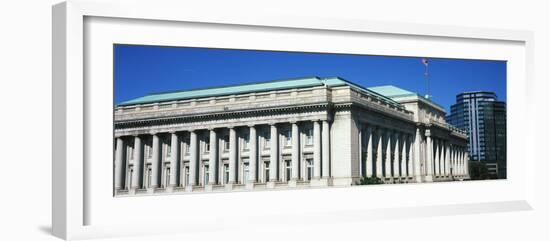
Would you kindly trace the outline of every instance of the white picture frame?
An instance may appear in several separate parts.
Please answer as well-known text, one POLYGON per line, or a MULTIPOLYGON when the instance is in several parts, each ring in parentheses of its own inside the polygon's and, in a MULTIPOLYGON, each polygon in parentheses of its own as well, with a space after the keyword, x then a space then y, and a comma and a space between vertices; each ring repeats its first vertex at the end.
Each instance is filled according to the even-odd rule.
MULTIPOLYGON (((305 220, 313 222, 335 222, 395 218, 521 210, 531 210, 534 199, 535 162, 533 132, 521 133, 520 125, 529 114, 529 108, 533 69, 533 34, 528 31, 488 29, 464 27, 364 21, 357 20, 266 15, 212 15, 186 7, 184 3, 164 1, 127 3, 118 1, 100 2, 74 0, 55 5, 53 11, 53 109, 52 226, 54 235, 64 239, 77 239, 131 235, 199 231, 204 230, 203 224, 209 224, 208 229, 221 229, 244 223, 254 228, 254 217, 268 218, 268 223, 282 225, 298 225, 305 220), (511 174, 507 180, 482 182, 386 186, 280 191, 275 192, 231 193, 145 197, 119 199, 105 196, 96 200, 98 186, 90 169, 99 170, 88 156, 94 147, 85 141, 91 130, 88 124, 93 119, 99 119, 89 101, 102 93, 93 90, 102 86, 86 82, 86 68, 95 68, 94 60, 89 60, 86 35, 98 33, 99 38, 90 38, 99 41, 112 41, 137 44, 179 45, 163 36, 163 23, 178 27, 182 24, 204 24, 195 29, 198 34, 209 29, 205 26, 221 27, 225 31, 240 28, 255 34, 260 33, 282 35, 287 31, 307 35, 314 34, 321 39, 329 35, 334 38, 367 35, 385 40, 396 39, 395 46, 377 46, 381 50, 359 49, 331 49, 336 52, 361 52, 384 55, 419 55, 433 57, 471 58, 476 56, 510 61, 508 76, 509 130, 508 145, 514 144, 516 151, 508 150, 511 174), (133 216, 125 210, 115 209, 116 205, 138 208, 160 203, 171 211, 184 201, 191 204, 204 203, 211 204, 213 199, 223 199, 237 208, 246 200, 256 201, 266 199, 280 201, 286 197, 295 197, 299 199, 318 198, 319 202, 304 210, 294 210, 292 203, 283 203, 264 212, 238 212, 214 208, 208 219, 201 219, 199 212, 186 213, 195 220, 189 223, 175 210, 162 219, 152 214, 133 216), (157 34, 150 39, 143 39, 129 31, 123 36, 107 36, 105 27, 124 28, 129 21, 135 26, 141 24, 157 34), (457 196, 451 195, 440 200, 391 201, 390 196, 412 190, 428 197, 436 197, 439 190, 453 190, 457 196), (400 39, 404 41, 436 41, 440 46, 428 51, 413 51, 414 46, 399 45, 400 39), (476 54, 473 49, 453 56, 441 54, 451 47, 466 48, 471 43, 488 51, 476 54), (376 195, 380 200, 369 200, 370 207, 361 206, 363 202, 353 201, 346 203, 342 200, 357 200, 366 195, 376 195), (145 229, 140 229, 137 221, 147 218, 155 221, 145 229), (323 198, 329 195, 335 197, 329 201, 335 205, 327 208, 323 198), (479 191, 479 196, 458 198, 458 196, 479 191), (234 224, 223 219, 223 215, 233 215, 234 224), (514 54, 502 53, 498 50, 513 49, 514 54), (490 198, 482 193, 488 190, 494 190, 490 198), (176 221, 185 224, 175 228, 172 224, 176 221), (86 24, 98 24, 92 29, 86 28, 86 24), (518 133, 525 137, 513 139, 518 133), (113 221, 108 223, 105 217, 110 217, 113 221), (516 165, 520 158, 522 166, 516 165), (300 217, 300 222, 291 220, 300 217)), ((286 50, 305 50, 303 45, 288 44, 286 50)), ((330 47, 322 41, 313 50, 327 51, 330 47)), ((282 47, 257 44, 256 49, 282 47)), ((110 56, 93 53, 101 59, 110 56)), ((112 85, 108 80, 102 84, 112 85)), ((212 41, 209 46, 218 44, 212 41)))

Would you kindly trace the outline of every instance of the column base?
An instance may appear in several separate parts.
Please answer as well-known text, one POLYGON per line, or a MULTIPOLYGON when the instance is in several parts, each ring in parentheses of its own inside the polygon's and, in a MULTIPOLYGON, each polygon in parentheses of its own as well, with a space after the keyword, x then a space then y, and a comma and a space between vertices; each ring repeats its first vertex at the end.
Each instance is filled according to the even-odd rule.
POLYGON ((194 187, 195 186, 188 185, 186 186, 185 187, 185 191, 188 192, 192 192, 194 187))
POLYGON ((226 191, 232 191, 233 189, 233 185, 235 184, 231 183, 228 183, 224 185, 225 192, 226 191))
POLYGON ((276 186, 276 182, 274 181, 270 181, 266 183, 266 188, 270 189, 274 189, 276 186))
POLYGON ((432 175, 428 175, 424 177, 424 182, 433 182, 434 180, 433 176, 432 175))
POLYGON ((329 179, 327 178, 322 178, 320 179, 314 179, 310 181, 310 186, 315 187, 324 187, 329 186, 329 179))
POLYGON ((255 182, 254 181, 250 181, 245 184, 245 189, 248 190, 253 190, 255 186, 255 182))
POLYGON ((293 188, 297 187, 297 180, 290 180, 288 183, 288 187, 292 187, 293 188))
POLYGON ((204 186, 204 188, 205 192, 212 192, 213 190, 213 186, 212 184, 208 184, 204 186))
POLYGON ((165 189, 166 192, 173 192, 176 186, 175 183, 174 185, 170 185, 167 187, 165 189))
POLYGON ((330 180, 332 181, 332 185, 337 186, 349 186, 354 185, 354 181, 353 178, 349 177, 345 177, 341 178, 334 177, 330 180))

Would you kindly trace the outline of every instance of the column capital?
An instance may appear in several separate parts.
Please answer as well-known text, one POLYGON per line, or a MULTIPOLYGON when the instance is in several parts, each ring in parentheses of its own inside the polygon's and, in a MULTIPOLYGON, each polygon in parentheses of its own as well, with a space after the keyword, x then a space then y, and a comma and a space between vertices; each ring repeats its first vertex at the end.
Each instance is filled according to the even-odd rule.
POLYGON ((255 128, 256 124, 247 124, 247 126, 251 128, 255 128))
POLYGON ((425 136, 430 137, 431 135, 431 130, 430 129, 426 129, 425 132, 425 136))

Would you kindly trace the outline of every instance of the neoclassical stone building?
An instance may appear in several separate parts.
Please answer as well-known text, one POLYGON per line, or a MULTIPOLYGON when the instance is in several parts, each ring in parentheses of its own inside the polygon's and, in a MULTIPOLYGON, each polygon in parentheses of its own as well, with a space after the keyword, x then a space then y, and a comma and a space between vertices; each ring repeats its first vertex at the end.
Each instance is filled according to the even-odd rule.
POLYGON ((348 186, 357 184, 362 177, 378 177, 387 183, 430 182, 468 179, 467 138, 465 133, 447 124, 444 109, 431 101, 411 92, 392 86, 365 88, 341 78, 324 78, 312 77, 152 94, 122 103, 115 107, 114 195, 133 195, 159 193, 178 193, 293 188, 316 186, 348 186))

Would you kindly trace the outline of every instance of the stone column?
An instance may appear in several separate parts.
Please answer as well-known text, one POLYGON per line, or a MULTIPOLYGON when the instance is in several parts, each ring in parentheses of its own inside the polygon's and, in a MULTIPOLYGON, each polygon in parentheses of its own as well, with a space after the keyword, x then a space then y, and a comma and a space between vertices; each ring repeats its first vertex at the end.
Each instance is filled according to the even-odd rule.
POLYGON ((446 152, 445 150, 445 175, 446 177, 450 177, 450 145, 451 144, 447 143, 445 145, 446 152))
POLYGON ((257 152, 257 134, 256 129, 254 125, 250 125, 249 128, 250 151, 249 152, 249 180, 247 180, 251 183, 255 183, 257 180, 257 161, 258 157, 257 152))
POLYGON ((406 180, 407 174, 407 151, 406 152, 407 144, 407 138, 405 133, 402 133, 401 138, 401 151, 400 162, 401 166, 400 177, 405 178, 406 180))
POLYGON ((455 149, 454 144, 451 148, 451 163, 452 175, 453 177, 456 176, 457 172, 456 167, 456 162, 455 164, 456 159, 455 154, 455 149))
POLYGON ((318 122, 317 120, 313 122, 313 129, 314 149, 314 175, 314 179, 320 179, 321 173, 321 130, 319 120, 318 122))
POLYGON ((322 127, 322 177, 324 178, 328 178, 329 176, 330 164, 330 126, 327 120, 323 120, 322 127))
POLYGON ((142 172, 143 163, 142 162, 143 157, 142 152, 142 148, 141 139, 140 137, 136 135, 134 139, 134 171, 132 179, 132 188, 135 189, 141 189, 142 187, 140 183, 141 183, 143 173, 142 172))
POLYGON ((435 175, 436 177, 440 177, 441 176, 440 161, 440 143, 439 139, 434 139, 435 155, 434 161, 435 163, 435 175))
POLYGON ((114 171, 115 186, 115 190, 120 190, 124 184, 124 179, 123 181, 125 169, 123 165, 124 161, 123 162, 124 155, 123 157, 124 152, 123 147, 124 149, 124 143, 123 138, 120 137, 116 138, 116 147, 114 171))
POLYGON ((376 169, 376 176, 379 178, 383 178, 383 157, 383 134, 382 129, 379 128, 377 131, 378 135, 377 147, 376 169))
POLYGON ((469 179, 470 178, 469 173, 469 153, 466 149, 465 158, 465 176, 467 177, 464 177, 469 179))
POLYGON ((270 182, 276 182, 277 180, 277 175, 278 169, 277 171, 278 153, 278 132, 277 127, 275 124, 271 124, 270 129, 270 160, 269 167, 270 165, 269 176, 270 182))
POLYGON ((391 158, 391 141, 392 143, 391 136, 391 131, 389 130, 387 130, 386 135, 386 140, 387 138, 386 145, 386 149, 385 168, 385 178, 390 178, 392 177, 391 172, 392 165, 391 158))
POLYGON ((179 169, 178 165, 179 163, 179 139, 178 135, 174 132, 172 133, 171 134, 171 147, 170 145, 171 151, 171 156, 170 173, 171 171, 170 178, 170 182, 168 186, 173 187, 177 186, 177 176, 176 174, 179 169))
POLYGON ((420 130, 417 126, 416 130, 416 134, 414 140, 414 156, 413 160, 414 168, 413 174, 416 182, 420 182, 422 181, 421 168, 421 148, 422 138, 420 130))
POLYGON ((393 168, 393 177, 396 179, 398 179, 400 175, 399 174, 400 158, 399 153, 400 155, 399 148, 399 135, 398 131, 395 131, 394 134, 395 144, 394 149, 393 168))
POLYGON ((292 175, 291 180, 295 181, 298 180, 299 176, 299 164, 300 158, 299 147, 299 130, 298 125, 295 121, 293 124, 292 122, 292 142, 291 140, 292 148, 292 175))
POLYGON ((427 161, 426 166, 426 181, 430 181, 429 182, 433 181, 433 169, 434 171, 433 164, 433 144, 431 136, 430 130, 426 130, 425 132, 426 138, 426 144, 427 148, 426 153, 427 151, 426 158, 427 161))
POLYGON ((197 134, 195 130, 191 130, 190 133, 190 144, 189 151, 190 155, 189 164, 189 182, 187 185, 190 189, 197 184, 198 162, 198 145, 197 134))
POLYGON ((459 158, 458 156, 459 172, 460 177, 463 173, 462 164, 462 148, 460 147, 458 152, 459 158))
POLYGON ((413 139, 412 135, 407 135, 407 142, 408 152, 408 156, 407 161, 408 159, 407 166, 407 177, 412 178, 414 177, 413 172, 414 174, 413 165, 413 158, 414 152, 413 143, 413 139))
POLYGON ((218 157, 218 142, 217 133, 215 129, 211 128, 209 131, 209 147, 210 145, 209 152, 209 169, 210 173, 209 182, 210 185, 217 185, 218 169, 217 161, 218 157))
POLYGON ((461 153, 460 162, 460 170, 461 170, 460 174, 463 176, 465 174, 464 161, 465 157, 464 159, 464 149, 462 146, 461 148, 460 155, 461 153))
POLYGON ((235 184, 236 182, 237 156, 237 142, 236 131, 234 127, 230 127, 229 132, 230 133, 229 138, 229 143, 230 141, 229 148, 229 184, 235 184))
POLYGON ((159 181, 160 163, 160 159, 161 149, 160 142, 158 134, 153 134, 152 153, 153 151, 152 158, 152 174, 151 187, 156 189, 159 185, 159 181))
POLYGON ((460 176, 460 169, 458 165, 459 163, 459 159, 458 161, 459 156, 459 152, 458 145, 455 151, 455 164, 456 172, 456 176, 460 176))
POLYGON ((367 127, 367 147, 366 166, 366 176, 368 177, 372 177, 373 175, 373 149, 372 140, 373 142, 372 133, 373 131, 371 127, 367 127))

